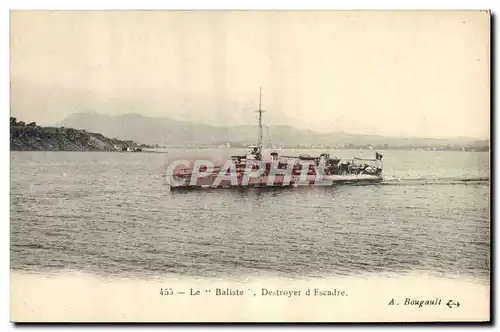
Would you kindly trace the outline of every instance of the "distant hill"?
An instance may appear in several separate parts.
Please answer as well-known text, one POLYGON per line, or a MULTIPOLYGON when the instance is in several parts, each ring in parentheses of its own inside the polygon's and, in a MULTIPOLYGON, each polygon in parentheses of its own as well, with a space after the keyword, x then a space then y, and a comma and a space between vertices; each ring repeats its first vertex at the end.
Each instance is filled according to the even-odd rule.
MULTIPOLYGON (((160 118, 143 116, 138 114, 129 114, 117 116, 113 116, 90 112, 72 114, 57 125, 101 133, 107 136, 122 139, 128 139, 138 142, 149 144, 158 144, 169 147, 204 146, 211 146, 229 142, 236 145, 256 144, 257 136, 257 130, 256 125, 227 127, 221 127, 176 120, 164 117, 160 118)), ((394 148, 429 147, 459 149, 463 147, 470 149, 488 149, 488 141, 465 137, 459 137, 451 139, 421 138, 402 138, 373 135, 354 134, 340 132, 322 133, 285 126, 270 126, 264 128, 264 142, 287 147, 309 147, 313 146, 334 147, 361 147, 394 148)))
POLYGON ((108 138, 98 133, 92 133, 85 130, 78 130, 70 128, 43 127, 37 126, 34 122, 27 124, 21 121, 18 122, 15 118, 11 118, 10 123, 10 151, 34 151, 38 150, 49 151, 117 151, 117 148, 128 147, 135 147, 138 145, 132 141, 126 141, 108 138))

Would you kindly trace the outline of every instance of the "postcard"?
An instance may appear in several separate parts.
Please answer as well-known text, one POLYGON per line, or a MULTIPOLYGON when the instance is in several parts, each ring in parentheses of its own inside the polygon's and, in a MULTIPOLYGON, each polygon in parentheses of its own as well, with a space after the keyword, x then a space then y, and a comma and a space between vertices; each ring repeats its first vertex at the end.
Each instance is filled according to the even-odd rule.
POLYGON ((490 37, 491 13, 487 10, 465 11, 437 11, 231 10, 221 11, 127 10, 47 11, 15 10, 10 13, 10 185, 10 317, 12 322, 430 322, 489 322, 491 302, 490 131, 490 37))

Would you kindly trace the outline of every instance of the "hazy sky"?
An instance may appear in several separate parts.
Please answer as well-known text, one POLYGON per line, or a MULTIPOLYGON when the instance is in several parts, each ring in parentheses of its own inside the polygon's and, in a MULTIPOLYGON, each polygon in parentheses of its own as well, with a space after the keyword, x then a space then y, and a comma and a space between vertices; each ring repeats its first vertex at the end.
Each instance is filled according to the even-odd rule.
POLYGON ((490 21, 488 12, 445 11, 441 12, 295 11, 239 11, 235 12, 129 11, 21 12, 11 12, 11 115, 25 121, 36 121, 41 124, 55 124, 74 112, 91 111, 109 114, 139 113, 148 116, 170 117, 218 125, 255 124, 259 87, 263 86, 264 121, 266 125, 282 124, 319 131, 340 131, 388 135, 445 137, 458 136, 489 137, 490 87, 489 83, 490 21))

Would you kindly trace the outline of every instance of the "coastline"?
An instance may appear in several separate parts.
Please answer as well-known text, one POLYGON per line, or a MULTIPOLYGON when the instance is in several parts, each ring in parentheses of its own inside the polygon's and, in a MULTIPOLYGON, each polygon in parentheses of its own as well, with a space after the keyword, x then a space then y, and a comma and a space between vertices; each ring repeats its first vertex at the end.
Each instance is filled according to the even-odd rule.
POLYGON ((10 117, 10 151, 106 151, 110 152, 115 151, 139 152, 144 148, 156 148, 154 146, 139 144, 131 140, 122 140, 115 138, 108 138, 101 134, 89 132, 77 129, 61 127, 43 127, 39 126, 34 122, 27 124, 22 121, 17 122, 16 118, 10 117))

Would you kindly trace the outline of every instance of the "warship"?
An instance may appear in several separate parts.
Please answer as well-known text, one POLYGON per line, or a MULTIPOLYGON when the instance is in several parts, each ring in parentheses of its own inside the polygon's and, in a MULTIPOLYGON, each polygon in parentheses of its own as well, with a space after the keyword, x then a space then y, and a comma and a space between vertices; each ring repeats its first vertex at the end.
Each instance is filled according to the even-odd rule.
POLYGON ((223 165, 214 165, 209 162, 196 160, 184 161, 176 165, 172 165, 167 172, 167 177, 171 190, 182 189, 229 188, 272 187, 292 187, 304 185, 308 186, 315 185, 356 184, 376 183, 382 181, 383 155, 375 151, 374 159, 353 157, 348 159, 338 158, 326 152, 316 156, 303 155, 293 156, 280 155, 273 149, 264 149, 263 144, 262 115, 262 87, 259 96, 258 123, 258 137, 257 144, 247 146, 246 154, 231 156, 223 165))

